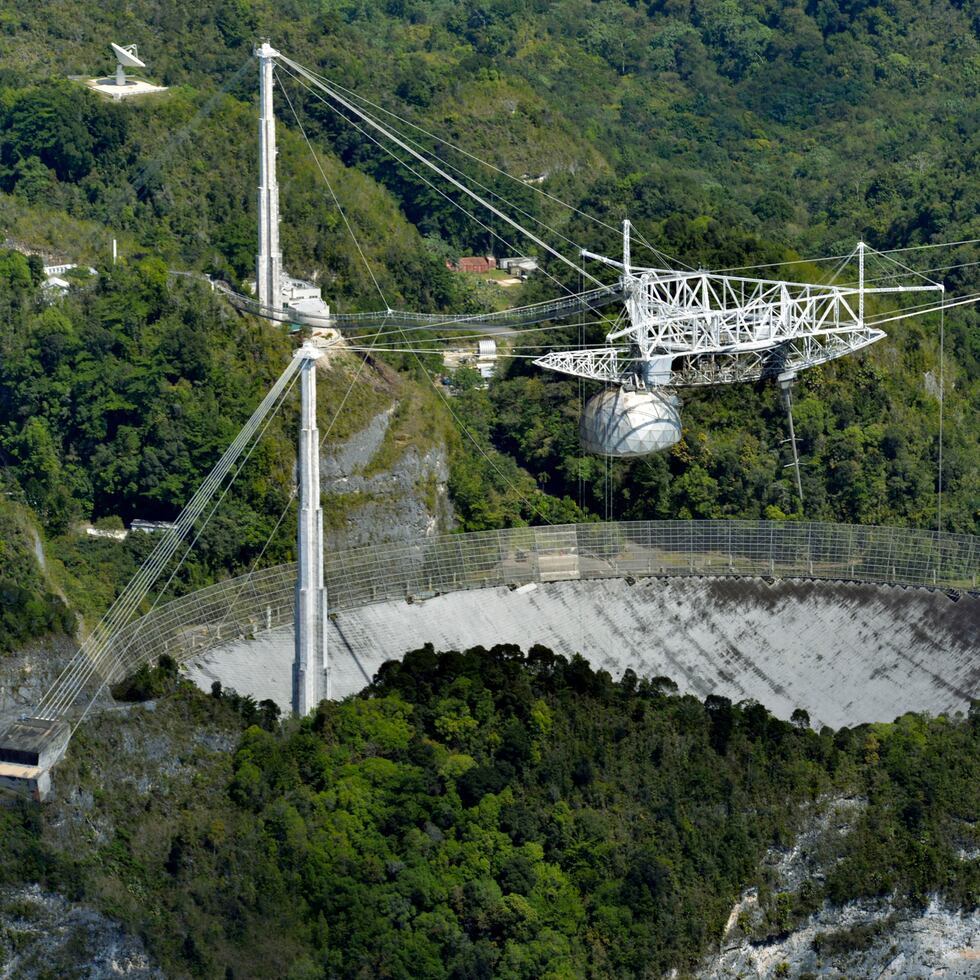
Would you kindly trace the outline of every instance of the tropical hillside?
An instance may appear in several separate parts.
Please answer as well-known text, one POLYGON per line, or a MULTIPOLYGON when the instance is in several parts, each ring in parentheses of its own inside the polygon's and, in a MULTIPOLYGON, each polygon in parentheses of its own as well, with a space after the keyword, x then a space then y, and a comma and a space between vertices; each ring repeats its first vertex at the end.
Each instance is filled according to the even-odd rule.
MULTIPOLYGON (((296 341, 283 327, 240 314, 202 276, 248 290, 256 242, 257 38, 373 103, 389 120, 572 258, 581 247, 618 257, 622 219, 633 221, 635 259, 827 282, 859 239, 889 256, 868 265, 873 283, 924 275, 942 282, 950 299, 980 294, 979 23, 975 6, 958 0, 561 1, 335 0, 36 0, 0 9, 0 699, 35 685, 97 620, 154 546, 152 535, 121 533, 136 519, 172 521, 287 362, 296 341), (113 104, 77 81, 112 71, 109 41, 136 45, 163 93, 113 104), (45 266, 67 264, 64 288, 46 286, 45 266)), ((385 666, 363 693, 297 722, 217 684, 209 696, 189 686, 167 657, 114 687, 115 709, 88 717, 58 769, 52 804, 0 806, 0 975, 14 977, 167 977, 611 978, 713 975, 720 944, 770 956, 767 976, 869 975, 895 961, 899 928, 942 922, 966 950, 980 906, 980 717, 905 717, 850 729, 813 731, 804 710, 778 720, 762 705, 680 695, 670 678, 611 677, 580 658, 501 646, 464 652, 419 650, 385 666), (805 858, 806 876, 782 873, 805 858), (796 941, 805 954, 775 956, 796 941)), ((793 392, 804 501, 790 476, 784 407, 771 383, 683 394, 683 440, 662 455, 610 464, 580 449, 577 419, 593 387, 539 372, 531 357, 551 347, 601 342, 616 311, 541 326, 504 345, 498 373, 485 388, 471 369, 445 366, 441 334, 362 331, 336 356, 322 372, 320 420, 335 485, 355 475, 361 490, 324 488, 325 522, 339 547, 386 492, 410 504, 373 518, 372 537, 605 519, 808 519, 980 532, 980 320, 975 306, 888 324, 888 337, 863 353, 802 375, 793 392)), ((426 184, 282 70, 277 92, 285 267, 318 285, 334 311, 482 312, 579 291, 585 279, 452 191, 426 184), (463 255, 534 256, 542 270, 511 289, 448 268, 463 255)), ((166 597, 293 556, 294 405, 275 417, 192 550, 165 569, 166 597)), ((905 298, 869 299, 869 311, 897 312, 905 298)))
MULTIPOLYGON (((119 699, 156 700, 97 718, 75 741, 57 776, 67 790, 42 818, 33 808, 2 809, 0 962, 15 976, 65 976, 98 958, 91 917, 83 926, 67 913, 53 935, 39 931, 43 902, 23 885, 33 881, 108 914, 126 931, 112 935, 117 949, 138 940, 165 977, 236 977, 613 978, 693 975, 718 944, 733 906, 746 887, 758 888, 758 911, 735 926, 759 948, 803 925, 820 908, 875 898, 888 901, 888 920, 877 928, 824 928, 813 940, 821 962, 834 969, 870 947, 881 930, 916 915, 937 898, 951 922, 976 915, 980 899, 977 818, 980 814, 980 715, 956 719, 905 716, 892 723, 814 732, 804 711, 783 722, 758 705, 679 695, 669 678, 639 679, 629 671, 621 680, 545 649, 504 647, 441 653, 425 647, 386 667, 364 693, 281 730, 276 709, 214 688, 210 696, 175 678, 173 662, 145 671, 114 692, 119 699), (821 875, 782 889, 763 872, 766 854, 788 852, 796 834, 845 803, 849 821, 818 848, 821 875)), ((801 975, 782 960, 773 976, 801 975)))

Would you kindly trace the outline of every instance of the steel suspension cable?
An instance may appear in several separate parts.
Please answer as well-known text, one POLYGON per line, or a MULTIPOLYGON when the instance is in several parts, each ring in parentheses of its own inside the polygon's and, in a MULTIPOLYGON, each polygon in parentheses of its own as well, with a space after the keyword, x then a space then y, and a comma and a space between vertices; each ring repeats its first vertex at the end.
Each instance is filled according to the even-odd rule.
MULTIPOLYGON (((980 260, 951 265, 920 270, 914 270, 917 274, 924 275, 937 272, 943 273, 966 268, 970 268, 980 266, 980 260)), ((871 278, 866 277, 865 283, 882 282, 904 277, 906 273, 900 272, 871 278)))
MULTIPOLYGON (((255 573, 270 544, 281 526, 291 506, 297 495, 298 487, 294 485, 290 491, 289 497, 275 524, 254 561, 241 586, 222 618, 218 624, 218 631, 223 626, 232 610, 245 590, 251 583, 255 573)), ((366 358, 359 358, 358 366, 336 411, 320 440, 318 450, 322 451, 326 441, 361 375, 366 362, 366 358)))
POLYGON ((309 81, 336 102, 358 117, 367 125, 376 130, 393 143, 403 149, 420 162, 522 234, 569 267, 580 272, 598 285, 602 285, 601 281, 597 279, 525 227, 462 183, 390 131, 382 124, 325 84, 301 65, 284 56, 280 56, 281 61, 309 81))
POLYGON ((934 312, 938 312, 964 305, 977 304, 980 300, 980 293, 963 298, 960 298, 954 301, 943 303, 923 309, 919 309, 869 321, 869 325, 878 326, 887 323, 924 315, 934 312))
MULTIPOLYGON (((300 120, 286 89, 280 79, 280 87, 302 136, 322 178, 326 185, 352 239, 362 261, 373 283, 386 310, 390 309, 390 305, 368 260, 340 202, 307 135, 305 128, 300 120)), ((278 72, 273 68, 274 76, 279 77, 278 72)))
MULTIPOLYGON (((937 481, 937 544, 939 544, 938 536, 942 531, 943 464, 944 422, 944 357, 945 335, 945 305, 940 311, 940 345, 939 368, 939 421, 937 481)), ((940 545, 939 552, 939 571, 941 575, 942 550, 940 545)))
MULTIPOLYGON (((328 85, 342 92, 359 103, 369 106, 388 116, 401 122, 426 136, 523 187, 527 188, 578 215, 614 232, 619 232, 619 229, 605 221, 566 202, 532 183, 523 180, 469 151, 425 129, 407 118, 372 101, 324 75, 306 69, 309 73, 328 85)), ((638 231, 637 237, 643 245, 660 258, 686 268, 690 267, 649 244, 638 231)), ((564 238, 571 243, 576 244, 569 239, 564 238)), ((557 234, 561 234, 552 229, 557 234)))
MULTIPOLYGON (((180 539, 180 537, 173 542, 173 549, 169 555, 161 561, 146 565, 140 570, 143 574, 139 580, 144 584, 149 576, 150 580, 143 592, 143 596, 138 598, 137 604, 126 611, 124 606, 118 617, 107 625, 103 635, 104 641, 104 646, 95 649, 94 653, 81 661, 81 665, 76 671, 76 676, 65 683, 61 698, 59 703, 51 705, 53 710, 64 711, 69 707, 85 684, 89 681, 96 671, 100 671, 106 666, 107 660, 111 656, 112 643, 118 631, 124 627, 132 614, 141 602, 175 551, 180 539), (61 705, 60 701, 64 701, 66 698, 68 703, 61 705)), ((205 506, 226 473, 230 470, 230 466, 208 492, 207 499, 204 503, 205 506)), ((184 533, 192 529, 201 511, 191 520, 184 533)), ((230 464, 234 466, 234 461, 230 464)))
MULTIPOLYGON (((197 544, 209 523, 235 482, 239 473, 248 461, 274 419, 288 398, 299 377, 298 370, 290 380, 277 404, 267 414, 260 430, 249 446, 248 451, 230 480, 225 485, 219 497, 212 502, 192 541, 188 544, 164 585, 156 594, 150 609, 145 616, 140 618, 137 627, 122 645, 110 643, 107 649, 108 664, 104 658, 99 672, 103 680, 93 693, 81 715, 73 726, 72 733, 80 726, 101 693, 110 681, 141 633, 147 619, 157 608, 161 600, 167 593, 174 579, 197 544)), ((80 694, 90 678, 86 678, 79 687, 80 694)))
MULTIPOLYGON (((291 76, 316 98, 336 112, 353 128, 407 170, 490 235, 507 246, 510 250, 517 251, 517 247, 511 242, 504 238, 492 228, 457 202, 416 169, 399 157, 365 129, 339 112, 336 108, 303 83, 301 79, 291 76)), ((542 272, 556 283, 561 288, 570 293, 555 276, 542 268, 542 272)), ((476 319, 481 315, 475 314, 470 317, 457 318, 451 322, 461 322, 467 319, 476 319)), ((400 325, 393 331, 404 335, 404 328, 400 325)), ((388 309, 385 314, 391 314, 396 312, 388 309)), ((425 329, 428 327, 420 327, 416 329, 425 329)))
MULTIPOLYGON (((439 162, 489 195, 495 198, 515 212, 520 214, 581 252, 582 246, 546 222, 515 204, 499 192, 494 190, 453 164, 442 158, 439 162)), ((392 126, 391 130, 422 153, 430 152, 428 147, 392 126)), ((363 102, 386 113, 403 122, 408 122, 401 117, 363 99, 358 99, 359 102, 363 102)), ((463 152, 459 148, 440 140, 446 145, 463 152)), ((485 162, 473 157, 478 162, 491 166, 485 162)), ((506 176, 511 177, 502 171, 498 171, 506 176)), ((365 113, 366 117, 371 114, 365 113)))
MULTIPOLYGON (((356 123, 345 116, 300 80, 295 79, 316 98, 335 111, 352 127, 390 156, 394 160, 428 186, 436 193, 499 241, 516 251, 516 246, 507 240, 457 202, 416 169, 393 153, 390 149, 356 123)), ((608 290, 612 291, 615 287, 607 286, 594 277, 589 276, 593 281, 599 283, 599 289, 586 293, 575 294, 545 268, 540 270, 561 289, 569 294, 568 300, 580 299, 593 313, 598 313, 597 308, 592 306, 587 299, 592 293, 608 290)), ((455 324, 469 320, 479 321, 491 318, 501 318, 501 313, 490 314, 474 314, 445 321, 442 325, 455 324)), ((537 306, 543 307, 553 305, 560 301, 548 301, 542 304, 536 304, 513 311, 503 311, 504 316, 513 315, 524 310, 530 310, 537 306)), ((583 275, 590 275, 579 267, 572 265, 583 275)), ((399 324, 396 329, 404 336, 404 328, 399 324)), ((570 264, 566 258, 555 252, 566 264, 570 264)), ((387 310, 387 315, 395 314, 397 311, 387 310)), ((428 329, 427 325, 416 329, 428 329)), ((555 251, 545 246, 550 251, 555 251)), ((471 192, 465 191, 472 196, 471 192)))
POLYGON ((268 412, 298 368, 299 358, 294 357, 215 466, 211 473, 182 511, 174 525, 164 536, 141 568, 133 577, 80 647, 38 705, 38 718, 56 717, 70 706, 70 693, 74 685, 72 675, 85 670, 85 664, 95 664, 100 660, 114 633, 131 617, 179 546, 180 542, 194 525, 210 498, 241 454, 268 412))
MULTIPOLYGON (((111 628, 104 648, 88 660, 88 664, 79 669, 71 682, 74 686, 74 690, 66 685, 68 700, 65 710, 73 703, 84 687, 96 672, 103 674, 105 679, 96 692, 96 698, 114 669, 119 655, 114 656, 114 641, 119 631, 123 629, 128 621, 128 616, 111 628)), ((213 505, 192 544, 185 551, 164 588, 156 597, 152 607, 155 608, 160 598, 164 594, 209 520, 234 481, 236 473, 225 489, 217 503, 213 505)), ((267 415, 259 439, 268 426, 272 417, 282 404, 296 377, 295 373, 276 407, 267 415)), ((169 558, 154 572, 152 568, 147 570, 154 574, 154 582, 169 560, 169 558)), ((249 458, 259 440, 255 438, 252 442, 245 460, 249 458)), ((152 581, 146 590, 147 594, 152 585, 152 581)), ((189 529, 194 527, 193 521, 189 529)), ((89 711, 86 707, 85 715, 89 711)))

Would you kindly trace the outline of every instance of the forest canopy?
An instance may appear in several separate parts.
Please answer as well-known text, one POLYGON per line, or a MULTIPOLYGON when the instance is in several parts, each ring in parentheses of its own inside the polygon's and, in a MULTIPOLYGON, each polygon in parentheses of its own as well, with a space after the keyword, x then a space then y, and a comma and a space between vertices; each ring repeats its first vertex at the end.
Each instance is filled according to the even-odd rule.
POLYGON ((15 810, 0 810, 0 880, 9 884, 32 872, 50 887, 65 887, 141 932, 167 973, 196 976, 413 976, 436 978, 626 977, 688 970, 714 948, 741 889, 757 883, 762 914, 751 939, 785 934, 823 904, 888 895, 896 908, 921 909, 936 897, 951 908, 974 912, 980 901, 980 863, 975 856, 980 798, 980 712, 965 718, 903 716, 892 723, 813 731, 805 711, 780 721, 758 703, 680 695, 669 678, 612 677, 578 656, 568 659, 542 647, 497 646, 439 653, 427 646, 383 667, 368 690, 341 703, 325 702, 311 718, 280 726, 274 712, 215 686, 211 697, 175 680, 164 662, 143 678, 156 702, 149 731, 132 714, 127 744, 151 739, 159 753, 162 725, 195 762, 185 773, 176 764, 139 807, 128 806, 109 788, 132 780, 131 759, 114 747, 113 719, 99 721, 58 775, 96 790, 86 820, 115 832, 94 840, 83 821, 65 820, 63 830, 40 835, 35 823, 15 810), (826 856, 826 877, 787 891, 772 888, 759 869, 767 850, 789 847, 802 824, 839 799, 850 800, 854 818, 826 856), (234 751, 205 751, 204 745, 224 744, 237 723, 234 751))

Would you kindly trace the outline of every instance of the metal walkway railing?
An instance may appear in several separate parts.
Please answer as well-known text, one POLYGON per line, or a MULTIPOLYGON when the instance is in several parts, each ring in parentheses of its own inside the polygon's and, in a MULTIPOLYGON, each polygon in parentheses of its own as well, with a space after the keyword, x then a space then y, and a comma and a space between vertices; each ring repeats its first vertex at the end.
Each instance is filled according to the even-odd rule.
POLYGON ((525 306, 478 314, 446 314, 391 310, 351 313, 310 314, 288 309, 264 306, 255 299, 237 292, 228 283, 201 273, 179 270, 169 270, 170 275, 204 282, 225 296, 236 309, 277 322, 299 324, 319 328, 332 328, 340 331, 362 329, 382 325, 412 329, 434 329, 450 331, 477 332, 487 329, 498 331, 528 326, 595 310, 621 301, 625 298, 620 284, 602 286, 583 292, 525 306))

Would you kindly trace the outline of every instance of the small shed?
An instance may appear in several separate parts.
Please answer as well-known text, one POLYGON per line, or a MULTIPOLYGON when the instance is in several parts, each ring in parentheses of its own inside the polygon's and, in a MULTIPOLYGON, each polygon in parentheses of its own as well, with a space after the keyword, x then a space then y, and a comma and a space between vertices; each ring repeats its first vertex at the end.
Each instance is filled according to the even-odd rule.
POLYGON ((457 271, 482 274, 493 270, 497 268, 497 262, 494 256, 490 255, 484 255, 482 256, 464 256, 459 259, 456 265, 457 271))
POLYGON ((62 296, 66 295, 70 289, 70 283, 65 279, 55 275, 49 275, 42 285, 45 294, 51 297, 62 296))

